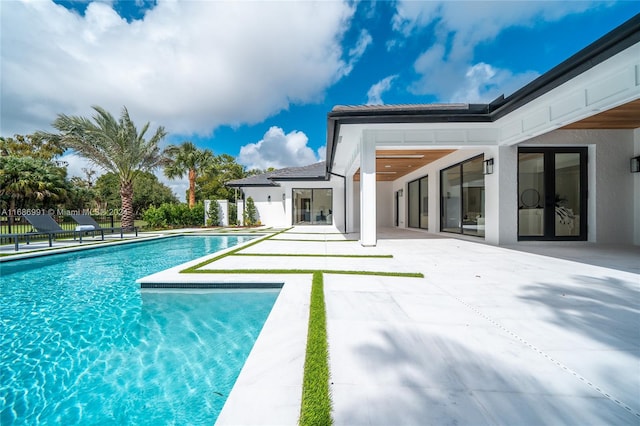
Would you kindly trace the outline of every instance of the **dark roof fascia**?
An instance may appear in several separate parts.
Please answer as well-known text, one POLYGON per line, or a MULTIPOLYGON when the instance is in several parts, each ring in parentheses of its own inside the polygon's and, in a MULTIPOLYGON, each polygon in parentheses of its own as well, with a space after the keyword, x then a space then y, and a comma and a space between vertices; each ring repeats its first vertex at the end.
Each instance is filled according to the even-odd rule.
POLYGON ((367 112, 361 109, 332 111, 328 113, 326 174, 330 175, 334 160, 337 141, 341 124, 410 123, 484 122, 492 122, 521 107, 624 50, 640 42, 640 13, 633 17, 582 50, 506 98, 499 98, 487 105, 470 105, 467 110, 399 109, 389 111, 372 109, 367 112))
POLYGON ((238 184, 226 183, 225 186, 238 188, 247 187, 279 187, 280 185, 276 183, 266 184, 238 184))
POLYGON ((274 181, 322 181, 329 180, 324 176, 318 176, 316 177, 281 177, 273 178, 274 181))
POLYGON ((638 14, 547 72, 492 107, 490 112, 493 122, 550 91, 628 48, 640 42, 640 14, 638 14))

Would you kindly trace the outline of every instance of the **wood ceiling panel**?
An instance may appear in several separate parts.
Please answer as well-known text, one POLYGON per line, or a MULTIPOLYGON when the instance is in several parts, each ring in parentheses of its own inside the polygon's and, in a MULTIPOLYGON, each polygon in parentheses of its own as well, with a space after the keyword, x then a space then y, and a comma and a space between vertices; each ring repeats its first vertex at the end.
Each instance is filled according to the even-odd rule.
MULTIPOLYGON (((393 181, 413 171, 445 156, 455 151, 451 150, 433 149, 435 150, 376 150, 376 181, 393 181)), ((354 176, 354 180, 360 181, 360 170, 358 170, 354 176)))
POLYGON ((563 129, 633 129, 640 128, 640 99, 603 112, 582 120, 563 127, 563 129))

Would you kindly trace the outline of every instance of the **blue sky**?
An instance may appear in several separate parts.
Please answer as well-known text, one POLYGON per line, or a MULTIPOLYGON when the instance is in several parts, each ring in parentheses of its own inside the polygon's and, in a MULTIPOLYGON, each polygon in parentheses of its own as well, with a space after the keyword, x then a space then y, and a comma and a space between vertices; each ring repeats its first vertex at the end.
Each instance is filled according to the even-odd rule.
MULTIPOLYGON (((170 133, 167 144, 191 139, 197 146, 232 155, 248 168, 287 167, 323 160, 326 137, 326 115, 334 105, 377 103, 489 102, 501 94, 508 95, 640 12, 640 2, 565 1, 431 2, 421 1, 325 2, 241 1, 236 2, 140 0, 88 1, 12 0, 1 4, 1 136, 48 130, 57 113, 91 115, 90 105, 101 105, 117 115, 124 104, 136 122, 165 126, 170 133)), ((71 153, 68 157, 72 173, 87 165, 71 153)), ((173 182, 174 189, 181 195, 181 182, 173 182)))

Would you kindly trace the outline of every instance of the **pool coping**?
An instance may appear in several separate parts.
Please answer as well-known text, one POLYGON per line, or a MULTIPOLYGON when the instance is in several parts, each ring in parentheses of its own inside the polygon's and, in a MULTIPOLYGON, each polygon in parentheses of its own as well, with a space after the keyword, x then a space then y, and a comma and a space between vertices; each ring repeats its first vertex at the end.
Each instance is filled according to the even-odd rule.
MULTIPOLYGON (((0 256, 0 263, 44 256, 94 249, 104 247, 111 247, 124 244, 141 243, 159 239, 170 238, 181 236, 240 236, 255 237, 250 241, 254 241, 258 238, 270 235, 271 234, 253 233, 235 233, 209 232, 204 231, 200 232, 190 232, 152 233, 148 234, 140 233, 140 236, 133 238, 120 239, 113 241, 103 241, 85 240, 86 243, 81 244, 71 240, 68 245, 66 239, 58 242, 65 244, 58 247, 47 247, 30 251, 16 252, 8 255, 0 256)), ((223 253, 220 251, 215 253, 218 254, 223 253)))

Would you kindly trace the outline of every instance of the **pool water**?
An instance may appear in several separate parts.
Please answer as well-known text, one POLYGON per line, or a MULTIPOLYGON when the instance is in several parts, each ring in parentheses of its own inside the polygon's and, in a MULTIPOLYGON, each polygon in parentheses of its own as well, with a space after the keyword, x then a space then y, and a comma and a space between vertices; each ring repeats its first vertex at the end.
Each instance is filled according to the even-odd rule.
POLYGON ((136 279, 245 241, 252 237, 234 236, 210 237, 182 236, 156 241, 101 248, 4 263, 0 267, 0 424, 213 424, 217 417, 278 295, 278 290, 163 293, 141 293, 136 279))

